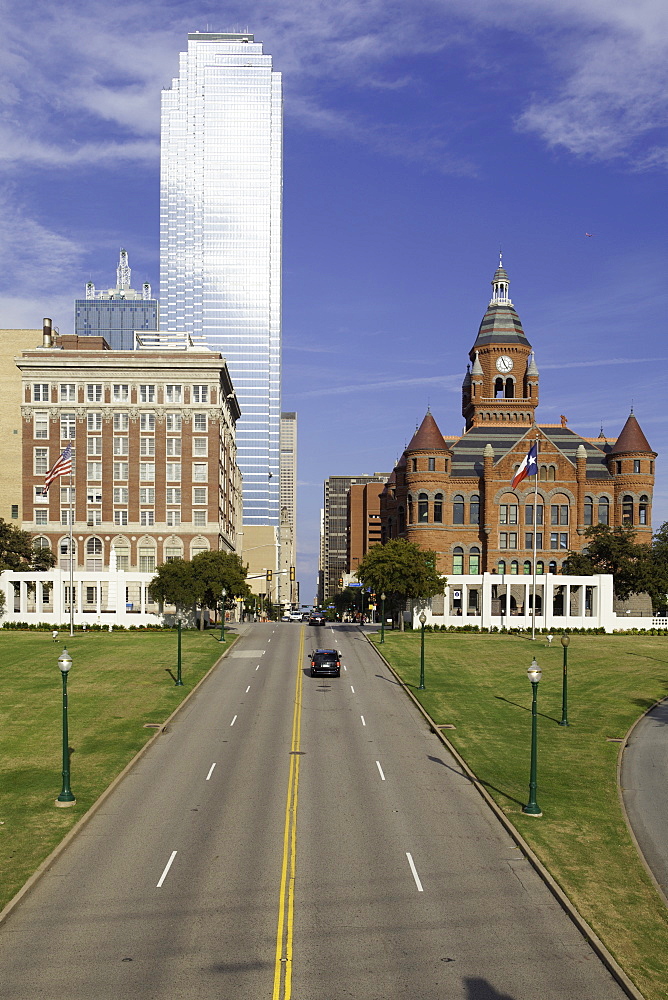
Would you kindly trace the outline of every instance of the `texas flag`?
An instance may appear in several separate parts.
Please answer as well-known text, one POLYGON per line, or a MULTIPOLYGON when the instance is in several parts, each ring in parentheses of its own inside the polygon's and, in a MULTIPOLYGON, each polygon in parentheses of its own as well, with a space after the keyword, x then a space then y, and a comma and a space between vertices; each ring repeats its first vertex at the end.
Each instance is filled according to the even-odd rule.
POLYGON ((520 465, 515 474, 510 487, 514 490, 527 476, 535 476, 538 470, 537 459, 537 443, 534 443, 530 448, 528 453, 520 465))

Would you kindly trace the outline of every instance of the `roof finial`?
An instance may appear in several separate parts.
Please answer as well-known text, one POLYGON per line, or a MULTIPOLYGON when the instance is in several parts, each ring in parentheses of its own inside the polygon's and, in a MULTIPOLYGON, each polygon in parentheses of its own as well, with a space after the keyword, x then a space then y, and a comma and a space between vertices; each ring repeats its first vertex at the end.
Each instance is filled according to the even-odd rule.
POLYGON ((633 414, 634 412, 634 402, 632 398, 631 404, 631 408, 630 413, 633 414))

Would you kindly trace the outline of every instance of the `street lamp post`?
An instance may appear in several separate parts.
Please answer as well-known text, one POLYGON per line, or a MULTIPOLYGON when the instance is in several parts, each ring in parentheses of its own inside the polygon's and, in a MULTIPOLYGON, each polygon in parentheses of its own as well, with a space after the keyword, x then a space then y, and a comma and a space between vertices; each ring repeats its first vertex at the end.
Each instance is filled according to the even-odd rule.
POLYGON ((384 643, 385 617, 385 602, 386 596, 383 591, 381 594, 381 635, 380 644, 384 643))
POLYGON ((57 807, 69 807, 77 801, 70 788, 70 763, 68 729, 68 713, 67 680, 68 673, 72 665, 72 659, 65 647, 58 659, 58 665, 62 675, 63 695, 63 720, 62 727, 63 749, 62 787, 59 797, 54 801, 57 807))
POLYGON ((420 681, 418 689, 421 690, 425 690, 425 685, 424 680, 425 674, 424 651, 424 641, 426 617, 425 613, 421 612, 419 619, 421 626, 421 650, 420 673, 420 681))
POLYGON ((182 675, 181 637, 182 620, 180 614, 177 620, 177 673, 176 686, 183 686, 182 675))
POLYGON ((561 637, 561 642, 563 649, 563 670, 562 693, 562 717, 559 725, 564 726, 568 726, 567 686, 568 676, 568 648, 570 641, 570 637, 564 633, 561 637))
POLYGON ((223 642, 225 641, 224 634, 225 612, 225 600, 227 595, 227 591, 223 587, 222 592, 221 622, 221 630, 220 641, 223 642))
POLYGON ((536 817, 543 816, 536 799, 537 783, 537 698, 538 684, 542 676, 542 672, 534 657, 533 661, 527 671, 528 678, 532 686, 532 721, 531 754, 529 791, 529 803, 521 808, 525 814, 536 817))

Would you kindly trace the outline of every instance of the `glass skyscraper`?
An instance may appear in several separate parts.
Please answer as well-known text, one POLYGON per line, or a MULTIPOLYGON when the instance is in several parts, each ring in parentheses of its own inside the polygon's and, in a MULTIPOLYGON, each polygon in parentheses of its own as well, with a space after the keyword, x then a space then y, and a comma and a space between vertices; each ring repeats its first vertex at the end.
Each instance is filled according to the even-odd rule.
POLYGON ((189 33, 188 50, 180 55, 179 75, 163 93, 161 128, 160 317, 162 330, 188 332, 225 356, 242 411, 237 426, 238 463, 243 475, 243 520, 248 525, 279 525, 279 451, 281 370, 282 113, 282 76, 272 69, 272 59, 251 34, 189 33))

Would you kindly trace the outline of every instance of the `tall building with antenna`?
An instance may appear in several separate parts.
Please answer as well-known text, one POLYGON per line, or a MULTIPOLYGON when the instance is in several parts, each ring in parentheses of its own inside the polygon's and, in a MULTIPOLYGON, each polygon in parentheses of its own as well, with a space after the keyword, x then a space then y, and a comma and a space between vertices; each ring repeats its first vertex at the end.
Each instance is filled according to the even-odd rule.
POLYGON ((75 333, 81 336, 104 336, 112 350, 133 350, 135 346, 134 332, 157 331, 159 320, 159 309, 157 300, 152 297, 151 286, 147 281, 143 283, 141 290, 131 288, 131 272, 127 250, 120 249, 116 288, 98 290, 92 281, 87 282, 84 299, 75 299, 75 333))
POLYGON ((282 164, 282 80, 252 33, 189 33, 187 51, 180 55, 179 75, 162 95, 161 144, 160 297, 161 328, 166 331, 182 331, 198 337, 227 360, 241 409, 237 430, 238 462, 243 475, 244 546, 249 544, 248 526, 273 527, 277 539, 280 526, 281 304, 282 164))

